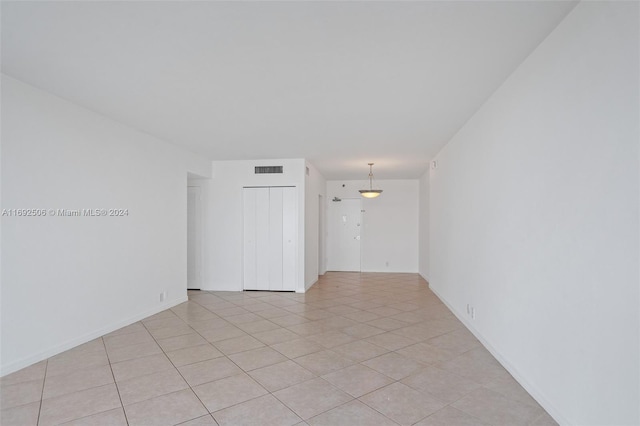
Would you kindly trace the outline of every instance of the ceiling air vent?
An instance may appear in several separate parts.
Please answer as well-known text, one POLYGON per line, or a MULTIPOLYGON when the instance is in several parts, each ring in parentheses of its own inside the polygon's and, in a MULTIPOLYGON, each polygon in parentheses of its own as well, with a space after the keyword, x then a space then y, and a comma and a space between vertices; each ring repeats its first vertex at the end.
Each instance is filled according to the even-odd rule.
POLYGON ((283 172, 283 166, 256 166, 255 169, 255 174, 282 174, 283 172))

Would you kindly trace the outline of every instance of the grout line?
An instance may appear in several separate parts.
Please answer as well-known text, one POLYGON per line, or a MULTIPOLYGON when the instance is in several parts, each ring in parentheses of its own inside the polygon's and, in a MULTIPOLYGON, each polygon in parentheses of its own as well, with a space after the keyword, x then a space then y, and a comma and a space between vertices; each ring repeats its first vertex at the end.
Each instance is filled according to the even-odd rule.
POLYGON ((119 387, 114 374, 111 362, 104 340, 105 339, 101 337, 101 339, 109 365, 110 370, 112 374, 113 379, 121 406, 127 425, 129 425, 129 423, 126 411, 123 404, 119 389, 119 387))
POLYGON ((42 388, 40 401, 36 425, 38 425, 40 421, 40 418, 44 396, 44 391, 46 383, 46 379, 49 359, 47 359, 46 362, 45 366, 45 370, 43 380, 43 384, 42 388))

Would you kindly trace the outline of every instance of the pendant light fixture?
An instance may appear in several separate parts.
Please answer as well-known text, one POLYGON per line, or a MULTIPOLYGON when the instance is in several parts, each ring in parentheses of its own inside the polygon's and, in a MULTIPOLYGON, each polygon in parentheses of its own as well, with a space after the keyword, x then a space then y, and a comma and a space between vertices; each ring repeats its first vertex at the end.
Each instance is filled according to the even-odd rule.
POLYGON ((375 198, 379 196, 382 192, 382 190, 380 189, 373 189, 372 182, 373 178, 372 167, 375 163, 368 163, 369 167, 370 167, 369 178, 370 185, 369 189, 365 189, 359 190, 360 193, 363 197, 368 198, 375 198))

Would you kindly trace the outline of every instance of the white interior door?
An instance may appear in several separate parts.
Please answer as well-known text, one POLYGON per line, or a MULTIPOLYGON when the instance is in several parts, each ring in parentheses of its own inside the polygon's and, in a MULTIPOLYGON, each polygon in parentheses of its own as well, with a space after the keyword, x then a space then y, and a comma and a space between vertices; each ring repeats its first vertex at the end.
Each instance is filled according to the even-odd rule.
POLYGON ((342 199, 341 201, 331 202, 329 210, 329 217, 328 224, 329 226, 328 265, 327 269, 334 271, 361 271, 361 243, 360 245, 362 222, 361 203, 361 199, 342 199))
POLYGON ((202 235, 201 188, 196 186, 188 186, 187 209, 187 289, 201 289, 201 257, 202 235))
POLYGON ((243 265, 243 289, 250 290, 294 291, 296 280, 297 248, 297 196, 295 187, 266 187, 262 188, 244 188, 243 195, 244 222, 243 265))

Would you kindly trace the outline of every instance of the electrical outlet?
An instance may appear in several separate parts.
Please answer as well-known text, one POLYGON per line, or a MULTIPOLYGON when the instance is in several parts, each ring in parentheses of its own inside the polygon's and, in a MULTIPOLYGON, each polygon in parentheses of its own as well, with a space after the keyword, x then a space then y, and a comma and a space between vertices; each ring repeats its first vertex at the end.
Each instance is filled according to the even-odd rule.
POLYGON ((167 292, 166 291, 162 291, 160 294, 159 298, 160 302, 164 302, 165 301, 167 296, 167 292))
POLYGON ((467 304, 466 307, 467 314, 470 315, 471 311, 471 309, 470 304, 467 304))
POLYGON ((471 307, 471 318, 474 319, 475 319, 476 314, 475 309, 474 307, 471 307))
POLYGON ((389 263, 387 260, 385 263, 386 267, 389 267, 389 263))

